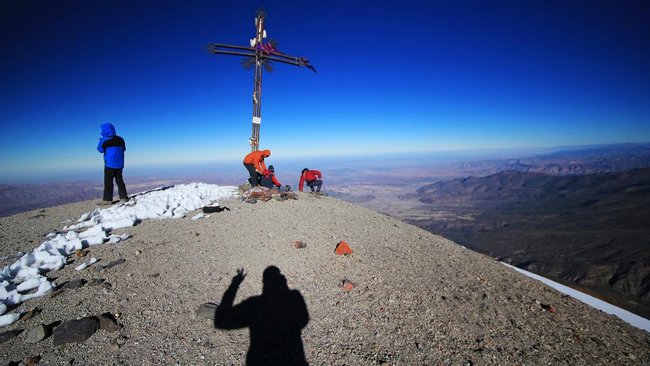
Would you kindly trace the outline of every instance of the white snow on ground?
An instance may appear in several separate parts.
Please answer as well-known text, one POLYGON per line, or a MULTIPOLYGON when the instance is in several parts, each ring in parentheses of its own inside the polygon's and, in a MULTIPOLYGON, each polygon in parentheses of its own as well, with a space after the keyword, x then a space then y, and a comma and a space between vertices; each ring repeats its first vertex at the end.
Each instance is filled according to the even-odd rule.
POLYGON ((635 327, 650 332, 650 320, 644 318, 628 311, 586 294, 543 277, 505 263, 501 262, 505 265, 527 276, 540 281, 549 286, 561 292, 585 303, 597 309, 616 316, 635 327))
MULTIPOLYGON (((32 298, 42 296, 54 290, 57 286, 42 274, 49 271, 60 269, 66 265, 68 256, 72 255, 77 250, 93 245, 108 243, 113 244, 130 238, 129 234, 117 235, 110 234, 111 230, 132 226, 143 220, 150 219, 183 218, 186 213, 211 204, 218 200, 229 198, 237 195, 237 188, 232 186, 220 186, 201 183, 192 183, 161 188, 135 195, 127 202, 83 214, 74 225, 65 226, 61 232, 53 232, 46 235, 46 241, 30 253, 25 254, 13 264, 4 267, 0 272, 0 327, 11 324, 19 318, 20 314, 5 314, 8 308, 19 304, 32 298)), ((98 261, 93 257, 89 262, 75 268, 81 270, 98 261)))

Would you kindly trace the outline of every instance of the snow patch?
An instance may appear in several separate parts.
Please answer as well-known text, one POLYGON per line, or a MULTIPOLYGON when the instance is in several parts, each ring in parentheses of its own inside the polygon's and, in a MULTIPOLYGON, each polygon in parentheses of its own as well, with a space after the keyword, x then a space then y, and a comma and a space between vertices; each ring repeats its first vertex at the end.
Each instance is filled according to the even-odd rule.
MULTIPOLYGON (((182 218, 189 212, 210 204, 218 200, 232 197, 237 194, 237 188, 232 186, 221 186, 202 183, 193 183, 161 188, 135 195, 130 201, 103 209, 98 208, 79 217, 73 225, 65 226, 61 232, 52 232, 47 234, 43 243, 31 252, 24 254, 14 263, 5 267, 0 270, 0 326, 10 325, 21 316, 16 314, 5 314, 8 305, 16 305, 28 300, 54 291, 56 285, 48 280, 43 274, 49 271, 60 269, 66 265, 68 256, 85 247, 107 243, 114 244, 128 239, 130 234, 115 235, 109 233, 113 230, 133 226, 139 222, 148 219, 182 218), (33 293, 23 294, 35 289, 33 293)), ((93 258, 89 261, 74 268, 80 271, 95 263, 98 259, 93 258)))
POLYGON ((640 329, 650 332, 650 320, 644 318, 628 311, 591 296, 566 286, 560 284, 549 279, 502 262, 501 263, 529 277, 537 280, 555 289, 560 292, 570 296, 593 307, 606 313, 614 315, 633 326, 640 329))

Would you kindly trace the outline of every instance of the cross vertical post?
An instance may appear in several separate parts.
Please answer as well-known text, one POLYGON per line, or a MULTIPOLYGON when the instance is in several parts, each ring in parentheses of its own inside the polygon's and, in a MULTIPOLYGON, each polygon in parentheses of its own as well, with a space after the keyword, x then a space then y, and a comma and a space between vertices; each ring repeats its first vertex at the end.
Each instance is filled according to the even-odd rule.
MULTIPOLYGON (((254 80, 253 103, 252 134, 250 140, 251 150, 255 151, 259 150, 259 138, 261 123, 261 103, 262 81, 262 60, 261 49, 255 48, 255 69, 254 80)), ((256 36, 254 44, 251 42, 253 46, 258 44, 262 44, 265 32, 264 27, 264 13, 259 11, 255 19, 256 27, 256 36)))
POLYGON ((249 142, 251 147, 251 151, 255 151, 259 150, 260 137, 261 114, 262 75, 265 68, 268 72, 272 71, 272 62, 277 62, 306 67, 315 72, 315 68, 311 65, 308 59, 301 57, 297 57, 285 54, 278 50, 276 42, 272 40, 264 42, 266 35, 266 31, 264 27, 265 19, 265 15, 264 11, 259 9, 255 17, 256 33, 255 38, 250 40, 250 47, 244 46, 238 46, 212 43, 208 47, 208 52, 215 54, 222 54, 240 56, 245 57, 241 64, 246 70, 254 66, 253 116, 252 119, 252 133, 249 142))

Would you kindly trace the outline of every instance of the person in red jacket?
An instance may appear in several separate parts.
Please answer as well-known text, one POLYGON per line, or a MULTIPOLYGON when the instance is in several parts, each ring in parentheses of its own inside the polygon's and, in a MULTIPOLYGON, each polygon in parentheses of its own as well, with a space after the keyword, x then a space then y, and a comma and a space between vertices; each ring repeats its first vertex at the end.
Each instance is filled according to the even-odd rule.
POLYGON ((260 180, 263 172, 267 170, 264 160, 265 158, 270 156, 271 154, 270 150, 264 150, 260 151, 255 151, 250 153, 246 155, 243 161, 244 166, 248 171, 250 175, 248 180, 250 184, 254 187, 260 185, 260 180))
POLYGON ((261 178, 260 183, 261 186, 268 188, 273 188, 274 186, 278 188, 279 189, 281 189, 281 184, 277 179, 274 173, 274 169, 273 165, 269 165, 268 170, 264 171, 261 178))
POLYGON ((321 188, 322 184, 322 175, 320 171, 316 170, 309 170, 308 168, 304 168, 301 173, 299 184, 299 191, 303 191, 305 181, 310 188, 312 192, 320 193, 321 188))

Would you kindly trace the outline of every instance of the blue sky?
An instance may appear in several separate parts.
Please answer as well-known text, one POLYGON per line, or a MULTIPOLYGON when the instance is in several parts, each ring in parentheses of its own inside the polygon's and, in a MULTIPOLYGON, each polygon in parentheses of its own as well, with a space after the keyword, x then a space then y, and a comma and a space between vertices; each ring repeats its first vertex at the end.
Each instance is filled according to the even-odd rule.
POLYGON ((253 73, 242 69, 239 57, 208 54, 205 47, 212 42, 245 45, 254 34, 254 14, 261 5, 267 11, 266 27, 269 38, 276 39, 282 52, 309 58, 319 72, 277 63, 274 72, 263 75, 261 147, 273 150, 273 157, 317 160, 326 155, 360 156, 383 153, 545 147, 550 146, 650 141, 650 3, 643 1, 272 1, 164 1, 78 0, 58 1, 4 0, 0 5, 0 74, 0 158, 3 162, 0 183, 70 172, 70 177, 79 178, 82 170, 101 170, 102 158, 95 150, 101 123, 111 122, 127 143, 127 168, 240 160, 249 150, 251 124, 253 73))

